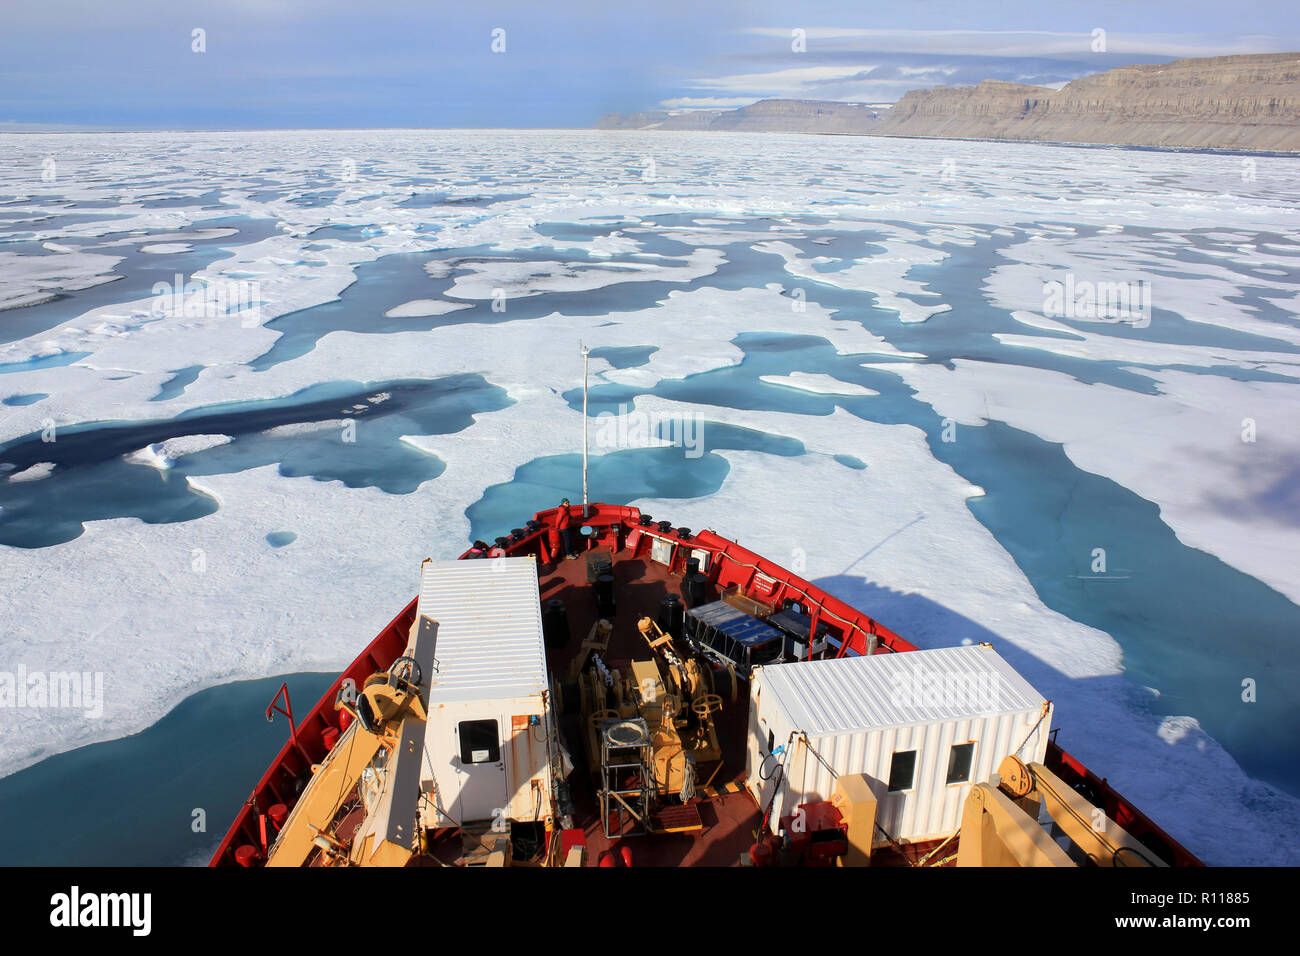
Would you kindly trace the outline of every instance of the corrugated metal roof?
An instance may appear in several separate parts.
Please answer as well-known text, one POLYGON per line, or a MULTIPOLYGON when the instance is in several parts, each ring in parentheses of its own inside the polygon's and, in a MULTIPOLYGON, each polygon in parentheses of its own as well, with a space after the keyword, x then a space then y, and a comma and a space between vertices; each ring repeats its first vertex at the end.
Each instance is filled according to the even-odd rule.
POLYGON ((536 561, 529 557, 470 560, 426 561, 422 568, 417 614, 427 615, 439 623, 435 655, 439 666, 431 681, 430 704, 453 701, 494 700, 526 696, 543 691, 548 687, 536 561))
POLYGON ((834 734, 1022 711, 1040 707, 1045 699, 987 644, 774 665, 762 667, 762 695, 771 695, 792 724, 812 736, 834 734))

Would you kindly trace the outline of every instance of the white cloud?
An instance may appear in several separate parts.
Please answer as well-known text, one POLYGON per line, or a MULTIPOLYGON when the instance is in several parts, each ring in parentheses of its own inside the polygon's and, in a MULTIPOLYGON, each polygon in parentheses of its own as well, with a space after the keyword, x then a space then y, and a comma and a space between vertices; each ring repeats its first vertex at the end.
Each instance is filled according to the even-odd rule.
POLYGON ((661 108, 732 108, 749 104, 763 98, 811 99, 863 103, 892 103, 911 90, 948 84, 959 69, 949 66, 900 67, 889 72, 898 74, 885 77, 866 75, 876 68, 873 64, 843 66, 822 66, 692 80, 692 86, 735 93, 745 92, 749 96, 683 97, 661 101, 661 108))
POLYGON ((878 64, 861 64, 857 65, 833 66, 828 65, 786 69, 770 72, 695 79, 690 83, 697 88, 763 94, 783 94, 803 91, 808 84, 848 78, 875 68, 878 64))
POLYGON ((949 76, 958 72, 958 68, 950 66, 899 66, 897 69, 899 74, 906 77, 938 75, 949 76))
POLYGON ((674 110, 727 109, 746 106, 756 102, 756 97, 677 97, 661 101, 659 105, 662 109, 674 110))
MULTIPOLYGON (((810 53, 816 52, 814 44, 827 51, 841 49, 863 49, 863 40, 872 41, 873 48, 898 53, 946 53, 989 56, 1046 57, 1064 55, 1086 55, 1092 53, 1092 27, 1076 32, 1009 30, 976 31, 873 29, 825 27, 804 28, 810 53)), ((1298 44, 1296 38, 1261 35, 1226 36, 1222 34, 1146 34, 1107 30, 1106 52, 1110 54, 1136 54, 1195 57, 1294 50, 1298 44)), ((790 40, 790 28, 754 27, 741 31, 749 34, 790 40)), ((1099 22, 1092 26, 1105 29, 1105 23, 1099 22)))

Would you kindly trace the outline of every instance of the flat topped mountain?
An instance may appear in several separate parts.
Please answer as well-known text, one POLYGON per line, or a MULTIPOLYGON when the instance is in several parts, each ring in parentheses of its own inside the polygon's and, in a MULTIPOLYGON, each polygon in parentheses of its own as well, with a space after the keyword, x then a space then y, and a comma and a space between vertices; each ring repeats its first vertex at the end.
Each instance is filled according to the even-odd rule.
POLYGON ((908 92, 873 131, 880 134, 956 138, 982 138, 1156 146, 1300 151, 1300 52, 1213 57, 1123 67, 1074 80, 1060 90, 988 80, 973 87, 942 87, 908 92))
POLYGON ((988 80, 974 86, 933 88, 908 92, 893 106, 827 101, 768 99, 735 110, 656 111, 605 115, 595 124, 598 129, 733 131, 889 135, 947 138, 998 139, 1170 147, 1300 151, 1300 52, 1212 57, 1123 67, 1077 79, 1059 89, 988 80))

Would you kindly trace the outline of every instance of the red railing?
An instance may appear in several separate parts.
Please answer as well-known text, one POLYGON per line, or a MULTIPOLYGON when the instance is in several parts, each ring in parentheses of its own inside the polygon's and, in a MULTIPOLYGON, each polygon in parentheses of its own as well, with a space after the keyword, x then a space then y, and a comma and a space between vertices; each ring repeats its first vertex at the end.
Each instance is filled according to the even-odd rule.
POLYGON ((1172 866, 1189 867, 1204 867, 1203 863, 1189 851, 1165 832, 1109 785, 1104 778, 1099 778, 1078 760, 1051 740, 1048 744, 1044 765, 1059 777, 1100 808, 1125 831, 1152 850, 1154 854, 1172 866))

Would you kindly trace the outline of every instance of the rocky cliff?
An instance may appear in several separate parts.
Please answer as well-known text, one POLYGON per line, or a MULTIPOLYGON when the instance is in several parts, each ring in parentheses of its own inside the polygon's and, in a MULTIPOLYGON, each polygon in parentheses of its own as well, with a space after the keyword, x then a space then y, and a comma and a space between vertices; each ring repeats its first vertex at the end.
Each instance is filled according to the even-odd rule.
POLYGON ((1134 145, 1262 150, 1300 150, 1300 52, 1185 59, 1163 64, 1124 67, 1075 80, 1060 90, 991 81, 972 87, 942 87, 906 93, 872 132, 879 134, 952 138, 981 138, 1134 145))
POLYGON ((973 87, 941 87, 909 92, 891 108, 831 101, 767 99, 740 109, 610 114, 598 121, 596 128, 866 134, 1231 149, 1300 151, 1300 52, 1187 59, 1161 64, 1124 67, 1075 80, 1059 90, 990 80, 973 87))

